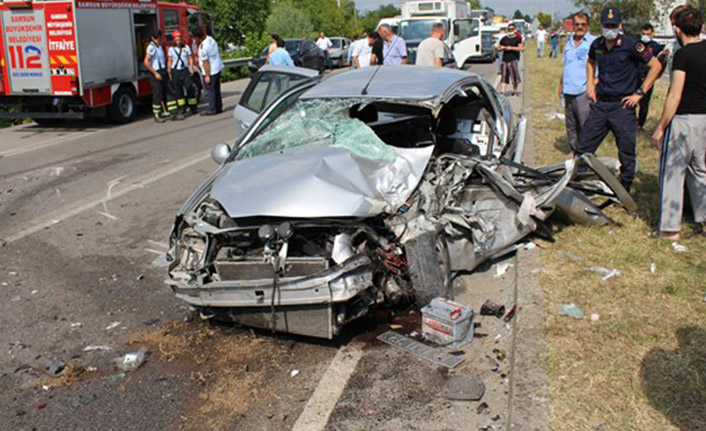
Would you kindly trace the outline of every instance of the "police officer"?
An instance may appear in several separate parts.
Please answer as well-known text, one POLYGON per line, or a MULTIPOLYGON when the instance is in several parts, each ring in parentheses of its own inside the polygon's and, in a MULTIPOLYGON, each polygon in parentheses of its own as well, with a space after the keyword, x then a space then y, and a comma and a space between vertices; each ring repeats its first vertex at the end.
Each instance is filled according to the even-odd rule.
POLYGON ((587 79, 587 93, 592 102, 588 118, 580 134, 577 156, 587 153, 595 153, 609 131, 613 132, 617 142, 621 167, 620 178, 622 185, 629 191, 634 178, 635 171, 637 120, 635 109, 639 102, 652 87, 661 70, 661 64, 646 48, 643 44, 630 37, 620 34, 622 23, 619 9, 610 7, 603 10, 601 14, 602 30, 603 35, 591 43, 587 65, 587 77, 596 76, 596 66, 598 70, 598 85, 594 79, 587 79), (641 87, 639 87, 639 68, 640 64, 647 64, 649 71, 641 87))
POLYGON ((169 116, 168 110, 164 109, 164 100, 167 95, 167 68, 164 53, 161 46, 162 40, 162 31, 158 29, 153 32, 151 40, 146 50, 146 54, 143 63, 152 75, 149 76, 152 92, 152 108, 155 121, 160 123, 165 121, 169 116))
MULTIPOLYGON (((173 40, 175 44, 168 49, 168 68, 170 77, 176 97, 177 106, 178 106, 176 114, 182 116, 186 114, 187 103, 190 110, 191 114, 197 114, 197 108, 196 89, 192 79, 194 73, 192 52, 189 46, 184 45, 181 34, 178 30, 172 33, 173 40)), ((172 116, 176 113, 171 112, 172 116)))

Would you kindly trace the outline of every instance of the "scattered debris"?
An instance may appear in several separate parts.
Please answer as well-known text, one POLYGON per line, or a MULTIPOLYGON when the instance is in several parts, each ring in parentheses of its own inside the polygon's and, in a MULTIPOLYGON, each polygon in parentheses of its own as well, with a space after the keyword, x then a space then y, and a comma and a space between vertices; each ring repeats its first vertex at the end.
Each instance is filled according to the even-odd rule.
POLYGON ((66 362, 62 360, 55 357, 48 357, 40 360, 35 368, 36 369, 43 372, 52 377, 58 377, 62 374, 66 367, 66 362))
POLYGON ((526 250, 530 250, 534 249, 538 247, 536 243, 532 242, 529 242, 524 244, 524 249, 526 250))
POLYGON ((498 348, 494 348, 492 351, 496 356, 496 358, 497 360, 502 362, 503 361, 507 358, 507 352, 503 349, 498 348))
POLYGON ((482 305, 480 310, 480 314, 486 316, 495 316, 500 319, 505 313, 505 306, 496 304, 490 300, 486 300, 484 304, 482 305))
POLYGON ((600 318, 599 314, 595 313, 592 313, 590 316, 590 320, 593 321, 598 321, 600 318))
POLYGON ((486 355, 486 357, 488 360, 491 366, 491 371, 496 372, 498 371, 500 367, 500 363, 495 359, 492 357, 488 355, 486 355))
POLYGON ((147 351, 146 347, 142 347, 135 352, 128 353, 120 357, 114 359, 113 361, 119 369, 125 371, 129 371, 134 370, 140 367, 143 363, 146 357, 147 351))
POLYGON ((83 350, 84 352, 97 351, 108 351, 112 350, 110 346, 104 345, 87 345, 83 350))
POLYGON ((113 321, 115 322, 111 322, 105 329, 106 330, 110 330, 115 328, 119 326, 120 326, 121 322, 117 321, 113 321))
POLYGON ((583 258, 572 253, 568 251, 563 253, 564 256, 575 262, 581 262, 584 260, 583 258))
POLYGON ((391 328, 389 329, 394 329, 394 330, 398 329, 402 329, 403 326, 399 324, 392 324, 388 326, 391 328))
POLYGON ((650 273, 655 274, 656 272, 657 265, 653 262, 651 263, 650 264, 649 269, 650 273))
POLYGON ((448 346, 454 348, 460 348, 472 340, 473 336, 473 312, 470 308, 456 302, 444 298, 436 297, 428 305, 421 309, 422 315, 422 334, 423 338, 442 346, 448 346))
POLYGON ((42 402, 38 402, 36 405, 36 408, 40 410, 45 408, 46 404, 47 403, 42 402))
POLYGON ((509 263, 502 263, 496 265, 496 273, 493 278, 499 278, 503 276, 513 264, 509 263))
POLYGON ((297 369, 294 369, 290 371, 290 377, 295 377, 301 372, 297 369))
POLYGON ((486 390, 484 383, 478 378, 473 376, 459 375, 454 375, 447 380, 444 392, 444 397, 453 400, 476 401, 482 398, 486 390))
POLYGON ((549 112, 546 117, 548 122, 549 121, 557 120, 562 122, 566 120, 565 114, 560 112, 560 109, 563 110, 563 108, 554 106, 552 106, 549 112))
POLYGON ((616 269, 608 269, 603 267, 593 266, 588 268, 590 272, 591 271, 599 274, 602 276, 601 281, 604 282, 611 278, 618 276, 622 273, 616 269))
POLYGON ((478 405, 476 410, 477 412, 477 414, 488 414, 490 411, 490 407, 486 402, 482 402, 482 403, 478 405))
POLYGON ((672 242, 672 244, 671 244, 674 251, 674 252, 679 253, 684 253, 688 251, 687 247, 683 245, 681 245, 676 242, 672 242))
POLYGON ((517 311, 517 305, 514 305, 503 318, 504 322, 509 323, 514 317, 517 311))
POLYGON ((573 303, 569 303, 567 304, 559 304, 557 307, 559 315, 568 315, 576 319, 584 319, 584 313, 573 303))
POLYGON ((144 274, 141 274, 136 277, 136 281, 142 281, 144 278, 144 274))
POLYGON ((82 327, 82 323, 80 322, 74 322, 69 325, 73 328, 78 328, 82 327))
POLYGON ((408 338, 394 331, 388 331, 376 337, 380 340, 405 352, 439 365, 452 369, 464 362, 465 358, 461 356, 450 355, 440 349, 431 347, 417 341, 408 338))

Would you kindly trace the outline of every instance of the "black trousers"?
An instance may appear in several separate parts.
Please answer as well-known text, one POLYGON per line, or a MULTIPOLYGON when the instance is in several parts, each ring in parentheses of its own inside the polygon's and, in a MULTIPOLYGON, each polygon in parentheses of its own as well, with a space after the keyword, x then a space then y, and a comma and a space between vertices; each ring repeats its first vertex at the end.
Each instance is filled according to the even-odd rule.
POLYGON ((649 107, 653 91, 652 87, 644 96, 639 102, 638 121, 638 126, 642 128, 645 124, 648 117, 649 111, 649 107))
POLYGON ((196 88, 187 69, 177 70, 171 69, 172 83, 175 93, 178 109, 181 113, 185 112, 187 105, 193 113, 197 108, 198 101, 196 99, 196 88))
POLYGON ((613 102, 599 101, 591 104, 589 116, 581 131, 578 148, 577 155, 581 155, 585 153, 595 153, 609 132, 613 131, 619 151, 619 159, 621 166, 620 181, 628 190, 634 179, 636 163, 636 145, 637 123, 635 108, 625 108, 620 100, 613 102))
POLYGON ((220 71, 219 73, 210 75, 210 83, 208 84, 204 83, 204 88, 206 92, 207 97, 209 106, 209 111, 218 112, 218 113, 222 112, 222 106, 221 83, 221 76, 220 71))
POLYGON ((166 69, 160 69, 156 71, 161 75, 162 79, 158 80, 151 74, 149 78, 151 86, 152 96, 152 108, 154 116, 159 116, 162 110, 162 102, 167 102, 168 88, 168 77, 166 69))

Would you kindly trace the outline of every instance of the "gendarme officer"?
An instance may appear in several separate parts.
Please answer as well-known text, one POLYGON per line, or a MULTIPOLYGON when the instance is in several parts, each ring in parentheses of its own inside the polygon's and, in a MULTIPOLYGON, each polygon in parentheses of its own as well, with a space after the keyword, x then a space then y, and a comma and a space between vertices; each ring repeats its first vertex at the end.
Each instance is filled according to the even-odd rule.
POLYGON ((622 23, 619 8, 606 8, 601 13, 602 35, 591 44, 587 66, 587 94, 592 101, 589 116, 581 132, 577 154, 594 153, 607 135, 609 131, 613 132, 617 142, 621 167, 620 180, 624 187, 629 191, 634 178, 635 170, 637 124, 636 107, 645 94, 651 89, 661 70, 661 64, 643 44, 630 37, 620 34, 622 23), (639 87, 639 68, 640 64, 646 64, 649 71, 641 87, 639 87), (596 67, 598 71, 598 85, 592 77, 596 76, 596 67))

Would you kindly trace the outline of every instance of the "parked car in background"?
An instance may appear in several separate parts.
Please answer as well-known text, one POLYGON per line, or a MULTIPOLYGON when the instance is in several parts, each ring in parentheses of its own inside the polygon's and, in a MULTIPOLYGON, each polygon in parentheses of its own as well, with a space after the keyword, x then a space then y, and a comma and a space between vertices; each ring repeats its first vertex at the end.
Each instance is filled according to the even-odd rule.
POLYGON ((330 39, 333 45, 329 50, 329 56, 331 60, 334 67, 344 67, 350 65, 349 56, 348 54, 352 43, 351 39, 340 37, 332 37, 330 39))
MULTIPOLYGON (((285 39, 285 48, 290 55, 296 67, 301 67, 316 70, 323 74, 325 67, 325 63, 323 51, 313 42, 307 39, 285 39)), ((252 59, 248 64, 250 72, 254 74, 266 63, 268 47, 264 47, 260 52, 258 57, 252 59)))
POLYGON ((265 65, 256 71, 234 110, 233 114, 236 132, 240 136, 246 132, 257 117, 282 94, 293 87, 299 86, 306 82, 321 79, 318 71, 306 68, 265 65))

